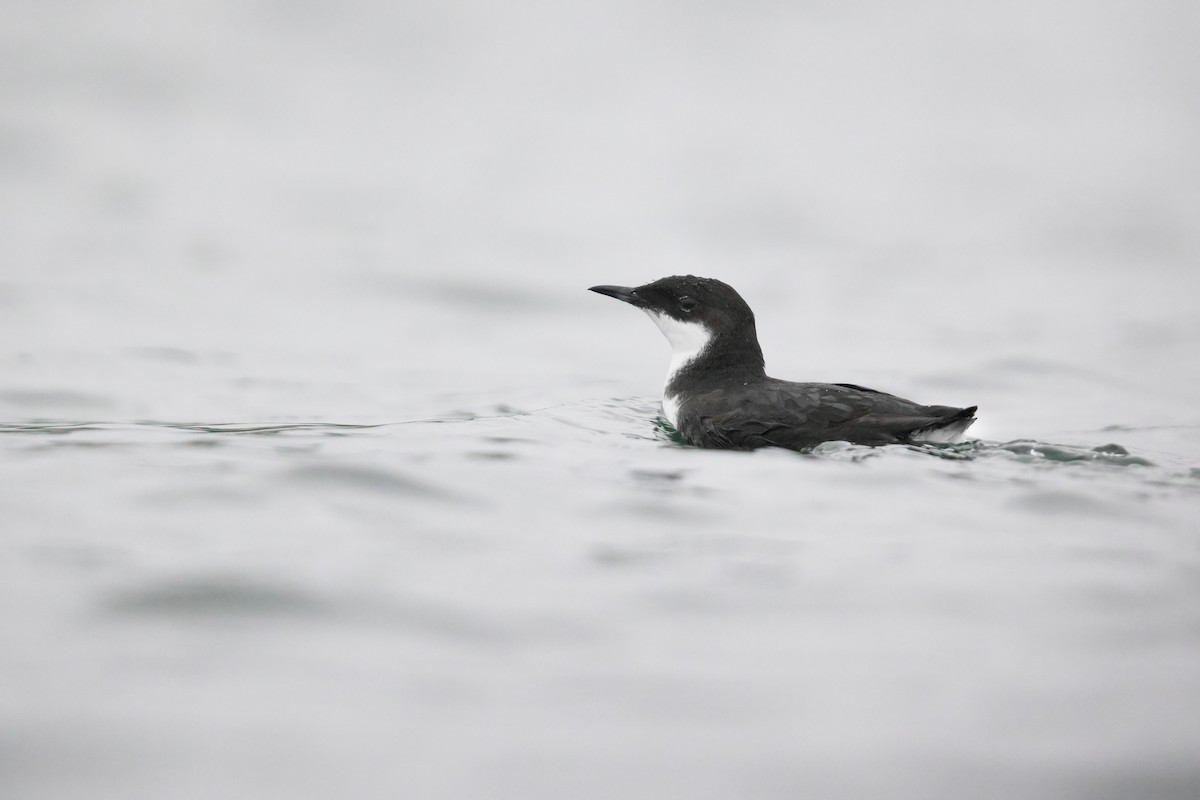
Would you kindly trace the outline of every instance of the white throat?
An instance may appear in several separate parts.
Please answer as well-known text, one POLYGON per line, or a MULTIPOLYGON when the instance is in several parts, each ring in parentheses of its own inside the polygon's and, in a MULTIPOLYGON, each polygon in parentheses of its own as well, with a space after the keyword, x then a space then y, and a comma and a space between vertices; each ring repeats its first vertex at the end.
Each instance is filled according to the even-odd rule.
POLYGON ((670 316, 646 309, 646 312, 662 332, 672 347, 672 354, 664 387, 663 409, 665 415, 672 426, 678 428, 678 403, 676 398, 668 393, 668 388, 677 374, 703 352, 712 338, 712 332, 700 322, 680 321, 670 316))

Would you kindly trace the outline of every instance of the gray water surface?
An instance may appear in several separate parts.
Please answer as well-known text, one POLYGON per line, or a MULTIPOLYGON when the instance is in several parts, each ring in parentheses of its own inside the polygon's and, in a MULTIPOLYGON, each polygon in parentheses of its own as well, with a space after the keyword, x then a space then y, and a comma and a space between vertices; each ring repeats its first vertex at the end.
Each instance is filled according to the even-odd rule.
POLYGON ((975 796, 1184 796, 1200 783, 1194 753, 1200 738, 1200 553, 1197 549, 1200 461, 1150 447, 1152 430, 1095 434, 1147 442, 1135 451, 1022 441, 937 448, 822 446, 815 454, 706 452, 672 443, 650 400, 619 399, 371 426, 312 424, 31 423, 4 427, 2 477, 6 527, 3 775, 21 796, 269 795, 586 796, 794 796, 798 793, 948 795, 973 785, 975 796))
POLYGON ((101 2, 7 4, 0 45, 0 797, 111 800, 163 798, 654 798, 1052 798, 1193 800, 1200 795, 1200 169, 1196 10, 1182 3, 719 3, 101 2), (811 453, 705 451, 680 445, 659 418, 668 346, 641 313, 585 291, 598 283, 634 285, 679 272, 729 281, 754 307, 770 374, 794 380, 855 382, 929 403, 981 407, 971 442, 944 448, 824 446, 811 453))

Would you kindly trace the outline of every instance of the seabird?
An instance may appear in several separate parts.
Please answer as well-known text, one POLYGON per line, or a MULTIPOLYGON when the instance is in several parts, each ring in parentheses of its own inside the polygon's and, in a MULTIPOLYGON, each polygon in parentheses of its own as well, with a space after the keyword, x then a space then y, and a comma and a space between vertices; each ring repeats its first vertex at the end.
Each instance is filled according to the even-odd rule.
POLYGON ((870 446, 924 442, 947 443, 957 441, 975 419, 976 406, 962 408, 934 405, 923 405, 880 391, 849 383, 800 383, 767 377, 751 308, 732 287, 716 279, 673 275, 636 288, 602 285, 589 290, 624 301, 646 312, 667 338, 673 350, 663 395, 663 411, 668 422, 687 442, 700 447, 746 450, 772 446, 804 451, 826 441, 843 441, 870 446))

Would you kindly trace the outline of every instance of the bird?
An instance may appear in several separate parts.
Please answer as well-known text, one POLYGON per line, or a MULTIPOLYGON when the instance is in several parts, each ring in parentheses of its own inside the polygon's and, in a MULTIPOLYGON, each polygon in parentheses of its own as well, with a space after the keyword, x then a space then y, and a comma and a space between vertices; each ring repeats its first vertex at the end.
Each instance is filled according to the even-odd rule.
POLYGON ((673 348, 661 403, 665 418, 687 443, 703 448, 749 450, 770 446, 806 452, 825 442, 843 441, 866 446, 956 442, 975 420, 977 406, 961 407, 921 404, 857 384, 793 382, 767 376, 752 309, 734 288, 720 280, 687 275, 665 277, 638 287, 599 285, 588 290, 623 301, 647 313, 673 348))

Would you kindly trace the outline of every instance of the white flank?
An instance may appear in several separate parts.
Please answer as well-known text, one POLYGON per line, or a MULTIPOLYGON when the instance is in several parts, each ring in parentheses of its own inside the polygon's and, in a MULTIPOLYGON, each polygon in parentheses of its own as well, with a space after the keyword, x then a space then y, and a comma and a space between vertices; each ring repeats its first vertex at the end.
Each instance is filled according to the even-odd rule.
POLYGON ((672 354, 664 387, 663 409, 666 419, 678 430, 678 403, 675 397, 666 394, 666 390, 677 373, 701 353, 712 338, 712 334, 707 327, 698 322, 680 321, 668 315, 646 310, 646 312, 666 337, 672 348, 672 354))
POLYGON ((678 418, 679 404, 677 399, 673 396, 664 394, 662 404, 664 415, 674 429, 678 430, 678 418))

